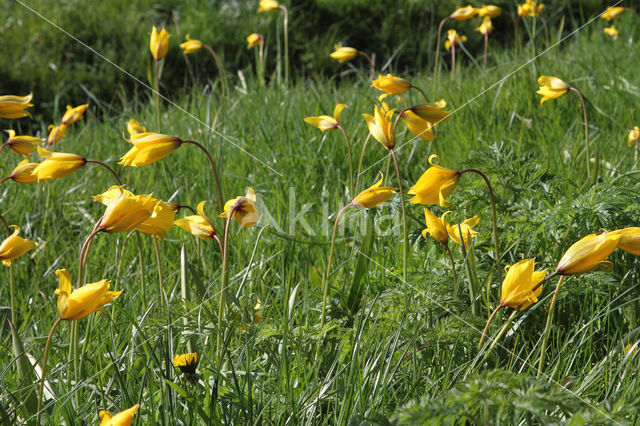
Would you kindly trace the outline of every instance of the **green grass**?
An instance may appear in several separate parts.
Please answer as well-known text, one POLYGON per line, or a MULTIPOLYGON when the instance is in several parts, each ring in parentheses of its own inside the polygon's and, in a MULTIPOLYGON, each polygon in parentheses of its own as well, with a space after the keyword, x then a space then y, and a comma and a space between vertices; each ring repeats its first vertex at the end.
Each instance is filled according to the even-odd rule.
MULTIPOLYGON (((222 360, 216 354, 221 258, 215 242, 202 241, 200 259, 195 239, 176 227, 160 242, 168 306, 160 306, 154 253, 150 238, 142 235, 142 272, 136 238, 130 239, 123 253, 124 235, 99 234, 92 245, 86 270, 87 283, 109 278, 123 293, 105 312, 80 321, 81 379, 76 385, 68 358, 70 323, 62 323, 54 337, 48 365, 48 379, 56 397, 45 416, 49 424, 96 422, 98 410, 120 411, 140 402, 136 424, 294 424, 481 423, 635 423, 640 402, 637 356, 625 356, 624 345, 638 341, 640 290, 636 257, 620 250, 612 254, 613 270, 568 278, 559 297, 542 377, 536 379, 540 342, 555 280, 545 286, 540 301, 517 317, 511 330, 486 360, 475 350, 487 316, 498 302, 503 272, 495 268, 487 190, 480 179, 465 174, 449 200, 453 219, 480 216, 479 235, 468 259, 453 245, 460 290, 454 295, 449 263, 435 241, 422 239, 423 207, 408 204, 410 240, 409 279, 402 280, 402 236, 399 197, 374 210, 350 210, 343 220, 334 258, 328 324, 320 329, 321 272, 326 266, 333 215, 356 195, 346 193, 348 167, 345 144, 338 132, 323 133, 303 122, 303 117, 331 113, 337 101, 347 104, 342 123, 352 139, 356 162, 368 132, 361 113, 371 113, 379 92, 370 87, 365 65, 348 79, 299 79, 290 88, 272 84, 263 89, 249 72, 246 92, 237 78, 228 80, 235 88, 228 98, 220 98, 218 87, 191 87, 169 94, 174 104, 162 106, 161 128, 156 130, 154 105, 132 95, 104 110, 92 103, 85 119, 73 125, 56 149, 111 163, 131 191, 194 206, 204 199, 209 217, 217 217, 215 187, 206 159, 193 146, 185 145, 165 159, 140 169, 114 165, 130 146, 121 137, 129 117, 134 117, 151 129, 204 143, 220 166, 226 200, 243 194, 249 185, 257 192, 260 223, 248 230, 230 224, 230 276, 222 360), (191 337, 200 356, 199 383, 190 383, 169 365, 174 354, 185 352, 191 337), (180 245, 185 244, 190 301, 180 300, 180 245), (262 319, 243 333, 241 326, 252 322, 257 301, 262 319), (477 300, 470 300, 469 286, 478 286, 477 300)), ((429 154, 438 151, 441 166, 453 169, 475 168, 487 173, 496 192, 502 265, 535 256, 537 268, 553 270, 560 256, 572 243, 588 233, 637 225, 640 186, 626 132, 638 123, 638 49, 630 40, 638 38, 637 18, 628 14, 616 24, 624 36, 613 42, 602 34, 603 22, 595 22, 522 68, 534 51, 529 44, 519 54, 492 44, 486 73, 462 53, 455 82, 443 71, 437 85, 429 68, 401 74, 434 99, 444 98, 456 113, 438 128, 435 143, 416 140, 399 125, 397 148, 405 189, 425 171, 429 154), (579 88, 587 98, 591 141, 602 160, 597 184, 587 186, 581 109, 573 93, 539 106, 537 76, 554 75, 579 88)), ((26 351, 41 362, 47 333, 57 317, 55 269, 67 268, 75 284, 80 247, 105 208, 90 198, 115 183, 105 171, 91 164, 71 176, 42 185, 5 182, 0 188, 1 215, 22 228, 22 235, 40 242, 40 248, 14 262, 18 331, 26 351)), ((27 402, 38 385, 17 375, 8 326, 0 329, 3 366, 0 375, 0 417, 4 423, 35 422, 27 402)), ((367 147, 358 192, 376 181, 379 171, 387 173, 386 151, 374 140, 367 147)), ((399 109, 422 101, 417 92, 387 100, 399 109)), ((8 174, 20 158, 4 150, 0 158, 1 176, 8 174)), ((9 268, 1 269, 0 301, 9 306, 9 268)), ((488 331, 495 336, 510 313, 506 308, 488 331)), ((2 125, 27 127, 27 119, 2 125)), ((397 185, 392 169, 387 184, 397 185)))

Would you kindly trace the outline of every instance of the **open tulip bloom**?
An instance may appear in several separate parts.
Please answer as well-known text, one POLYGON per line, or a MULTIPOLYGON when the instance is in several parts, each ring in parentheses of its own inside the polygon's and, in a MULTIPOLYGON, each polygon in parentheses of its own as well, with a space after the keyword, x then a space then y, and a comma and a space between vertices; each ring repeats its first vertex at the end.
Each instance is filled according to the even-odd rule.
POLYGON ((11 173, 10 175, 4 178, 0 179, 0 184, 9 179, 19 183, 30 183, 37 182, 37 177, 32 173, 39 164, 40 163, 31 163, 25 159, 18 164, 11 173))
POLYGON ((24 96, 4 95, 0 95, 0 118, 10 119, 14 119, 26 117, 31 117, 31 114, 26 109, 34 105, 29 102, 34 98, 32 94, 24 96))

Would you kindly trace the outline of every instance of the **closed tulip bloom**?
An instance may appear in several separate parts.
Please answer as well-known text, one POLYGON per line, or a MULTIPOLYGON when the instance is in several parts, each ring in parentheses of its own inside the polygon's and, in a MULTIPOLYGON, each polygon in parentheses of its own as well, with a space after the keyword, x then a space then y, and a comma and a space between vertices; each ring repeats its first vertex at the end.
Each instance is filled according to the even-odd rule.
POLYGON ((199 362, 198 353, 185 353, 175 355, 173 359, 173 366, 179 368, 182 373, 189 374, 195 374, 199 362))
POLYGON ((330 54, 330 57, 337 60, 341 63, 354 59, 358 54, 358 50, 354 48, 342 46, 334 45, 335 51, 330 54))
POLYGON ((198 204, 197 209, 198 215, 191 215, 181 219, 175 220, 174 224, 196 236, 201 239, 211 239, 216 235, 216 231, 209 218, 205 215, 204 208, 205 201, 203 201, 198 204))
POLYGON ((67 127, 64 123, 57 126, 49 125, 48 130, 49 130, 48 141, 48 145, 53 145, 57 143, 64 138, 66 131, 67 127))
POLYGON ((197 40, 194 40, 190 39, 190 35, 188 33, 186 36, 186 41, 180 44, 181 49, 183 50, 184 54, 188 54, 196 52, 202 49, 204 45, 201 41, 197 40))
POLYGON ((113 185, 106 191, 98 195, 92 196, 92 198, 104 205, 108 207, 108 206, 117 202, 123 197, 133 197, 134 195, 132 192, 124 188, 124 185, 113 185))
POLYGON ((532 304, 538 301, 538 297, 542 290, 542 286, 537 287, 533 292, 532 289, 545 278, 546 270, 534 271, 534 259, 524 259, 513 265, 505 267, 506 275, 502 285, 500 303, 501 306, 507 306, 515 309, 524 310, 532 304))
POLYGON ((147 129, 136 120, 134 119, 130 119, 127 123, 127 133, 128 131, 130 137, 132 137, 137 134, 147 132, 147 129))
POLYGON ((323 131, 336 129, 338 127, 342 112, 347 105, 339 103, 335 106, 334 110, 333 117, 325 115, 308 117, 304 118, 305 122, 314 126, 323 131))
POLYGON ((352 202, 353 206, 359 208, 371 208, 376 207, 382 204, 392 197, 397 191, 397 189, 392 187, 385 187, 381 186, 384 177, 382 176, 379 181, 367 189, 363 191, 354 198, 352 202))
POLYGON ((27 116, 31 117, 31 114, 25 109, 34 106, 30 102, 33 97, 32 93, 26 96, 0 95, 0 118, 11 119, 21 118, 27 116))
POLYGON ((539 4, 534 0, 527 0, 526 2, 520 5, 517 5, 517 12, 518 16, 523 17, 538 17, 541 13, 544 8, 544 4, 539 4))
POLYGON ((484 35, 484 34, 488 34, 492 32, 494 28, 492 24, 491 18, 489 16, 485 16, 480 26, 474 29, 477 31, 484 35))
POLYGON ((640 255, 640 227, 630 227, 619 230, 609 232, 609 235, 617 236, 618 234, 620 237, 617 246, 619 248, 635 255, 640 255))
POLYGON ((393 117, 395 110, 393 109, 389 110, 384 113, 376 106, 374 108, 374 116, 367 114, 363 114, 363 116, 366 121, 367 125, 372 137, 382 144, 387 149, 392 149, 395 145, 395 137, 393 131, 393 117))
POLYGON ((390 73, 385 76, 379 75, 378 79, 372 81, 372 87, 387 93, 390 94, 399 94, 407 91, 413 86, 408 81, 402 78, 394 76, 390 73))
POLYGON ((21 183, 30 183, 37 182, 38 178, 32 173, 39 164, 40 163, 31 163, 25 159, 17 165, 9 176, 10 179, 16 182, 21 183))
POLYGON ((35 137, 23 135, 21 136, 16 136, 15 130, 6 130, 9 136, 8 140, 0 147, 0 151, 5 145, 14 152, 19 155, 26 157, 35 150, 38 145, 41 141, 41 139, 35 137))
POLYGON ((63 115, 62 122, 63 125, 69 125, 74 123, 83 118, 83 115, 87 108, 89 104, 84 104, 74 108, 69 105, 67 105, 65 114, 63 115))
POLYGON ((603 29, 604 33, 611 37, 611 38, 615 39, 619 36, 619 32, 618 31, 615 27, 615 25, 611 25, 610 27, 607 27, 603 29))
POLYGON ((444 99, 441 99, 439 102, 423 104, 412 106, 411 111, 424 120, 434 124, 448 120, 448 117, 451 113, 451 111, 445 111, 446 103, 444 99))
POLYGON ((29 251, 38 246, 36 242, 19 237, 20 228, 15 225, 10 225, 14 230, 13 234, 0 243, 0 259, 3 265, 9 267, 12 261, 25 254, 29 251))
POLYGON ((429 163, 432 167, 427 169, 418 180, 414 186, 409 189, 408 194, 414 196, 409 200, 415 204, 420 204, 429 205, 438 204, 443 207, 448 206, 446 199, 455 188, 460 178, 460 171, 446 169, 438 165, 438 155, 432 154, 429 158, 429 163))
POLYGON ((108 205, 103 215, 100 227, 101 232, 114 233, 126 232, 136 227, 146 220, 150 218, 154 210, 153 206, 150 209, 150 196, 133 195, 135 196, 124 196, 120 198, 115 202, 108 205))
POLYGON ((557 265, 556 270, 560 275, 575 275, 591 271, 598 268, 608 271, 612 268, 612 263, 605 260, 616 248, 621 238, 621 233, 609 232, 605 231, 599 234, 591 234, 581 239, 572 245, 565 253, 557 265))
POLYGON ((101 420, 100 426, 130 426, 133 420, 133 418, 139 408, 139 404, 137 404, 132 407, 114 415, 108 411, 102 409, 99 413, 99 417, 101 420))
POLYGON ((463 43, 467 41, 467 37, 464 35, 460 36, 454 29, 449 29, 447 35, 447 39, 445 42, 445 48, 446 50, 450 50, 453 45, 456 44, 463 43))
POLYGON ((455 243, 460 244, 462 240, 467 250, 471 241, 477 237, 478 233, 474 230, 472 228, 478 224, 479 220, 478 216, 466 219, 458 225, 457 223, 450 225, 444 217, 452 211, 447 211, 442 215, 441 220, 447 230, 448 235, 455 243), (462 233, 462 237, 461 239, 460 233, 462 233))
POLYGON ((458 21, 462 21, 471 19, 477 15, 478 10, 470 5, 456 9, 448 18, 458 21))
POLYGON ((618 6, 616 7, 608 7, 606 11, 601 15, 601 18, 606 20, 609 21, 616 19, 620 16, 625 12, 625 8, 623 7, 618 6))
POLYGON ((634 128, 629 132, 628 137, 628 146, 632 146, 637 143, 640 139, 640 129, 638 126, 634 126, 634 128))
POLYGON ((569 92, 570 86, 563 81, 555 77, 549 76, 542 76, 537 80, 540 87, 536 93, 542 96, 540 103, 542 105, 545 101, 558 98, 569 92))
POLYGON ((162 32, 158 33, 157 28, 153 25, 152 33, 150 39, 150 50, 155 60, 158 61, 164 58, 168 51, 170 34, 163 27, 162 32))
POLYGON ((230 200, 225 203, 224 210, 218 217, 228 218, 230 213, 233 211, 233 218, 244 228, 248 228, 254 225, 258 219, 258 213, 255 207, 256 197, 254 190, 251 188, 247 188, 247 192, 245 196, 240 196, 230 200))
POLYGON ((259 7, 257 11, 259 13, 268 12, 272 12, 277 11, 279 7, 279 3, 277 1, 271 0, 261 0, 259 4, 259 7))
POLYGON ((427 228, 422 231, 422 235, 426 240, 427 234, 429 235, 438 242, 444 245, 447 244, 449 239, 448 232, 441 218, 439 218, 428 209, 426 208, 424 209, 425 215, 425 220, 427 228))
POLYGON ((120 165, 136 167, 148 165, 169 155, 182 144, 182 140, 177 137, 151 132, 133 134, 127 141, 134 145, 121 159, 120 165))
POLYGON ((38 181, 46 181, 51 179, 55 179, 67 176, 80 169, 86 164, 87 160, 82 156, 74 154, 49 151, 38 146, 37 149, 39 155, 46 159, 33 170, 33 174, 37 177, 38 181))
POLYGON ((493 18, 500 16, 502 14, 502 10, 498 6, 492 5, 484 5, 480 8, 476 9, 478 17, 482 17, 482 18, 486 17, 493 18))
POLYGON ((256 46, 259 46, 263 37, 259 34, 257 33, 253 33, 246 37, 247 47, 247 49, 250 49, 256 46))
POLYGON ((433 131, 433 124, 421 118, 410 110, 402 112, 400 118, 402 121, 413 135, 424 140, 431 141, 435 140, 435 134, 433 131))
POLYGON ((72 292, 71 279, 69 274, 66 269, 59 269, 54 272, 59 280, 59 288, 54 291, 58 298, 57 304, 60 317, 65 320, 77 320, 82 319, 94 312, 103 310, 100 306, 111 302, 118 298, 122 291, 109 291, 110 282, 106 280, 102 280, 98 282, 87 284, 77 289, 72 292))

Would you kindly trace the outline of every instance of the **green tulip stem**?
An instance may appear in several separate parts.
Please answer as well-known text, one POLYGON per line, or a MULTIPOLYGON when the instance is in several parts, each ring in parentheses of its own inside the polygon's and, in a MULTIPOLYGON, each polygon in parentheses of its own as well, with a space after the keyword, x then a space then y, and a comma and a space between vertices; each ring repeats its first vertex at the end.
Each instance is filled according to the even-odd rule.
POLYGON ((212 47, 206 44, 203 44, 203 47, 209 51, 212 56, 217 67, 221 83, 222 89, 222 96, 224 97, 227 92, 227 88, 225 72, 223 65, 219 57, 216 53, 212 47))
POLYGON ((218 198, 218 207, 221 212, 224 208, 224 199, 222 189, 218 172, 215 164, 210 154, 206 148, 201 144, 195 141, 191 140, 184 140, 181 142, 191 144, 196 146, 204 153, 208 160, 213 174, 216 186, 218 198))
POLYGON ((450 16, 446 16, 440 23, 438 27, 437 36, 436 50, 435 55, 435 65, 434 69, 435 77, 435 81, 436 85, 438 84, 439 70, 439 55, 442 29, 445 22, 450 19, 450 16))
POLYGON ((493 321, 496 315, 499 311, 500 309, 504 307, 504 305, 498 305, 492 313, 491 313, 483 330, 482 335, 477 347, 478 351, 482 348, 483 343, 486 338, 488 330, 490 325, 493 321))
POLYGON ((544 331, 543 332, 543 338, 540 353, 538 367, 538 372, 537 377, 540 377, 542 373, 542 367, 544 366, 544 362, 546 353, 546 348, 554 315, 554 310, 557 299, 558 294, 562 284, 565 275, 561 275, 556 286, 553 296, 550 303, 548 314, 544 331))
POLYGON ((321 329, 323 329, 326 322, 326 304, 328 296, 329 290, 329 276, 331 272, 331 267, 338 225, 341 217, 347 209, 353 206, 353 201, 345 206, 338 212, 334 225, 330 248, 328 261, 327 266, 323 275, 323 281, 322 285, 323 291, 323 296, 321 316, 321 329))
POLYGON ((43 359, 42 366, 41 378, 40 382, 38 399, 37 418, 36 425, 41 425, 41 418, 42 400, 46 375, 46 368, 48 356, 49 351, 53 334, 55 330, 62 320, 62 316, 59 316, 52 326, 46 342, 43 359))
POLYGON ((159 60, 155 60, 155 88, 156 108, 157 130, 159 133, 160 129, 160 103, 159 80, 159 60))
POLYGON ((405 197, 402 184, 397 158, 394 149, 390 147, 389 151, 393 160, 396 171, 400 195, 401 195, 401 203, 403 226, 403 280, 407 280, 407 268, 408 246, 408 237, 406 216, 405 205, 405 197))
POLYGON ((355 196, 354 190, 353 179, 353 169, 352 154, 351 143, 349 138, 346 132, 343 127, 339 124, 337 124, 337 128, 341 131, 344 136, 347 145, 349 165, 349 177, 350 187, 349 185, 350 192, 350 196, 353 197, 355 196))
POLYGON ((285 85, 288 85, 289 71, 288 36, 288 9, 283 5, 278 6, 283 12, 283 19, 284 41, 284 66, 285 68, 284 73, 284 77, 285 85))
POLYGON ((117 183, 117 185, 121 186, 123 184, 122 183, 119 177, 116 173, 111 167, 104 163, 98 160, 94 160, 88 159, 85 161, 88 163, 92 163, 97 164, 103 167, 108 170, 115 179, 117 183))
POLYGON ((488 349, 483 359, 487 358, 489 354, 504 335, 507 332, 519 311, 514 309, 507 321, 503 326, 496 337, 494 339, 488 349))
MULTIPOLYGON (((590 166, 591 168, 590 159, 590 153, 589 134, 587 116, 587 112, 585 103, 584 98, 580 91, 574 87, 569 87, 569 90, 573 91, 579 96, 583 112, 584 123, 585 139, 585 143, 587 167, 587 177, 590 178, 590 166)), ((596 175, 593 179, 597 179, 596 175)))
POLYGON ((161 305, 169 307, 166 298, 163 283, 163 275, 161 255, 160 251, 157 236, 151 235, 153 242, 156 260, 158 277, 158 282, 160 295, 159 296, 161 305))
POLYGON ((494 192, 487 176, 482 172, 476 169, 466 169, 459 172, 462 176, 463 173, 470 172, 475 173, 481 176, 487 185, 490 197, 490 202, 492 211, 493 229, 493 237, 494 247, 496 262, 498 262, 500 258, 500 254, 498 240, 497 217, 497 213, 494 192))
POLYGON ((369 133, 366 138, 363 145, 359 161, 358 166, 356 177, 356 181, 355 190, 359 192, 359 186, 360 176, 362 168, 364 157, 367 145, 371 138, 371 134, 369 133))
POLYGON ((451 251, 447 244, 443 245, 445 251, 448 253, 451 263, 453 279, 454 294, 454 298, 456 294, 457 295, 458 286, 457 277, 454 259, 451 251))
POLYGON ((228 262, 229 258, 228 254, 229 232, 230 226, 236 206, 233 206, 228 213, 225 229, 224 238, 224 247, 222 253, 222 274, 219 301, 217 333, 217 348, 220 361, 222 358, 222 336, 224 335, 223 330, 223 320, 225 308, 225 294, 228 282, 228 262))
POLYGON ((374 80, 373 79, 375 76, 375 54, 373 57, 368 55, 367 53, 358 50, 357 53, 366 58, 369 64, 370 68, 370 79, 374 80))

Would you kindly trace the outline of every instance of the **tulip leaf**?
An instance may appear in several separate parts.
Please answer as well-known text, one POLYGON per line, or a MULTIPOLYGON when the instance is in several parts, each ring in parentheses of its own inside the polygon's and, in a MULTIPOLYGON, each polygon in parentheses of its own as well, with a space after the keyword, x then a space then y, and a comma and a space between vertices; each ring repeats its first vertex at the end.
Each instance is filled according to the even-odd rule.
POLYGON ((370 261, 374 238, 373 225, 371 221, 367 221, 366 228, 366 232, 362 243, 359 249, 350 290, 346 303, 346 307, 352 315, 355 315, 359 309, 364 287, 362 281, 368 272, 368 266, 370 261))
POLYGON ((8 321, 11 329, 13 351, 16 358, 16 363, 18 371, 19 380, 25 385, 19 387, 23 390, 21 398, 24 402, 23 406, 27 409, 30 414, 35 414, 37 410, 37 397, 35 391, 38 387, 29 385, 38 382, 35 372, 25 352, 23 343, 17 331, 11 321, 8 321))

